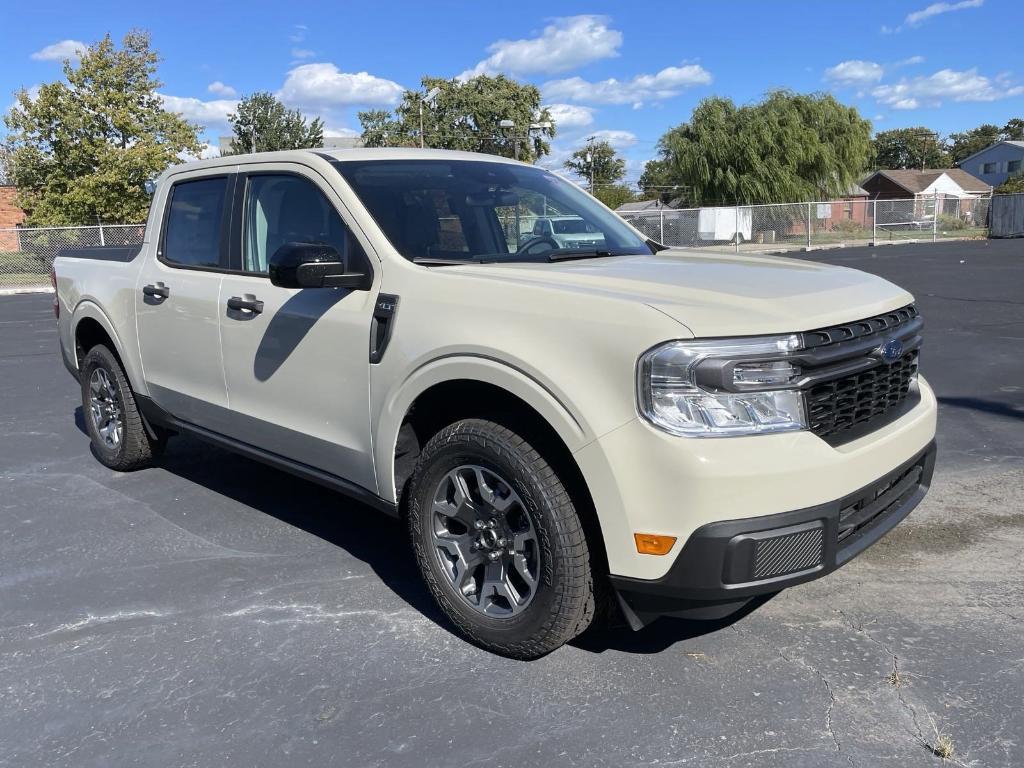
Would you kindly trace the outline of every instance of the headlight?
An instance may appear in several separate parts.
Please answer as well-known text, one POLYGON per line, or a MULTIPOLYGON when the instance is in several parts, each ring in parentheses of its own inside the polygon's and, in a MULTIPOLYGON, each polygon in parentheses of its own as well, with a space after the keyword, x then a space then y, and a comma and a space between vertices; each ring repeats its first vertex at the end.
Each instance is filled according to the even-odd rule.
POLYGON ((711 437, 768 433, 806 429, 807 425, 803 396, 798 389, 785 387, 795 384, 801 375, 799 367, 786 356, 801 347, 800 336, 795 335, 707 341, 677 341, 654 348, 641 357, 638 366, 638 397, 640 412, 655 426, 674 434, 695 437, 711 437), (702 363, 715 370, 717 377, 729 372, 729 386, 743 391, 726 391, 699 386, 698 368, 702 363))

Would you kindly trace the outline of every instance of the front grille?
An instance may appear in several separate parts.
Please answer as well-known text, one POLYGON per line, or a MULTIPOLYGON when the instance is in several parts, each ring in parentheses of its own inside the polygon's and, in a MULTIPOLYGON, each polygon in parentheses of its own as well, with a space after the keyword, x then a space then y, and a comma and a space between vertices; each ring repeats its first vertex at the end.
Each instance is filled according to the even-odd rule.
POLYGON ((884 415, 891 409, 899 405, 908 395, 912 380, 918 369, 918 351, 913 350, 892 364, 881 362, 874 367, 862 372, 814 385, 805 394, 807 411, 811 431, 821 437, 831 436, 884 415))
POLYGON ((872 336, 896 332, 903 326, 920 315, 913 304, 893 311, 853 322, 802 333, 804 348, 810 349, 872 336))
POLYGON ((808 374, 816 374, 805 390, 805 405, 811 431, 820 437, 841 441, 848 438, 842 434, 856 427, 861 427, 853 435, 862 433, 869 422, 880 421, 906 400, 918 368, 921 320, 915 305, 909 305, 892 311, 855 321, 802 333, 802 340, 813 361, 807 369, 808 374), (876 350, 890 339, 902 339, 908 344, 908 351, 891 364, 876 358, 876 350), (825 371, 835 367, 834 378, 829 378, 825 371))

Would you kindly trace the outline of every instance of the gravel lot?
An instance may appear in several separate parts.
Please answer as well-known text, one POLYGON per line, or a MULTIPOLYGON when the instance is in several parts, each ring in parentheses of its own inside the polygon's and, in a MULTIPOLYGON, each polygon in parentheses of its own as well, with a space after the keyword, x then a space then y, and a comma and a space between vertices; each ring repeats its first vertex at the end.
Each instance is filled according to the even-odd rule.
POLYGON ((114 474, 92 459, 83 433, 77 387, 60 364, 49 296, 0 298, 0 607, 0 765, 488 766, 569 765, 861 766, 942 764, 930 750, 945 733, 962 765, 1024 765, 1024 555, 1024 240, 848 249, 807 255, 883 275, 913 290, 927 323, 923 369, 940 396, 940 458, 932 493, 912 517, 865 555, 826 579, 789 590, 732 623, 703 624, 663 620, 642 632, 604 631, 532 663, 509 661, 478 650, 451 634, 417 578, 397 524, 312 485, 185 438, 172 441, 162 467, 128 475, 114 474))

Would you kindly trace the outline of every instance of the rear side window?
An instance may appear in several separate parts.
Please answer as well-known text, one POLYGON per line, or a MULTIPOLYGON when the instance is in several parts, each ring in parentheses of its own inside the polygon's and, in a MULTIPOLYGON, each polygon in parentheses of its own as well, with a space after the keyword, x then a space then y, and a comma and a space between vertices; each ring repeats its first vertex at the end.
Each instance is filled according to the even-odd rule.
POLYGON ((221 228, 227 184, 227 177, 216 177, 176 183, 171 190, 161 257, 171 264, 189 267, 222 267, 220 243, 221 228))

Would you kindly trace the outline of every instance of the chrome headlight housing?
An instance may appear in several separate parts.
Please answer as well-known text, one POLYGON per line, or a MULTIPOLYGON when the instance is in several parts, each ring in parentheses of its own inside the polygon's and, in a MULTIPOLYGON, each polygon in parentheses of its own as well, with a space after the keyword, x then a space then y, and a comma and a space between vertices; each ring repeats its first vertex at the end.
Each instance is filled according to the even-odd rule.
POLYGON ((799 365, 788 357, 801 348, 801 336, 792 335, 694 341, 674 341, 653 348, 640 357, 637 368, 637 394, 640 413, 653 425, 672 434, 690 437, 720 437, 782 432, 808 429, 808 423, 799 382, 802 376, 799 365))

